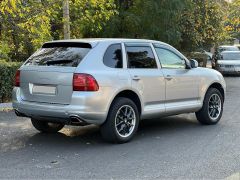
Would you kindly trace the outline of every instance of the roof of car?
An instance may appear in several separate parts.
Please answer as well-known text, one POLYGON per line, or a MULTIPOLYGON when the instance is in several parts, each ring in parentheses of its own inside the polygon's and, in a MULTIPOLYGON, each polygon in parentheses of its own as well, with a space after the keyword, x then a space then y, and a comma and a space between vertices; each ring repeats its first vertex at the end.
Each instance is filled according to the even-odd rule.
POLYGON ((144 39, 135 39, 119 38, 85 38, 83 39, 75 39, 61 40, 57 40, 46 42, 49 43, 66 42, 71 42, 78 43, 76 42, 83 43, 88 43, 92 45, 93 48, 97 43, 102 42, 127 42, 132 43, 130 42, 144 43, 148 42, 149 43, 159 43, 165 45, 169 45, 165 43, 164 42, 152 40, 144 39))

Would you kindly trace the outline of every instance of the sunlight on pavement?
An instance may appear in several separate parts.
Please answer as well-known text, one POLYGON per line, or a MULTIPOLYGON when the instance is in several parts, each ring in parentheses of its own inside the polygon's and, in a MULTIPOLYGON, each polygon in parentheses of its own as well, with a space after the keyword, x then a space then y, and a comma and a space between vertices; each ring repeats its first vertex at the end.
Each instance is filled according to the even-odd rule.
POLYGON ((239 172, 234 174, 233 174, 226 178, 226 180, 240 180, 240 173, 239 172))
POLYGON ((63 133, 67 136, 71 137, 80 136, 86 134, 90 134, 99 130, 99 127, 95 125, 87 125, 89 126, 77 127, 68 127, 64 128, 59 132, 63 133))
POLYGON ((17 128, 23 130, 31 129, 32 127, 30 123, 15 122, 14 124, 10 124, 7 122, 1 122, 0 124, 0 128, 8 128, 6 127, 13 128, 17 128))

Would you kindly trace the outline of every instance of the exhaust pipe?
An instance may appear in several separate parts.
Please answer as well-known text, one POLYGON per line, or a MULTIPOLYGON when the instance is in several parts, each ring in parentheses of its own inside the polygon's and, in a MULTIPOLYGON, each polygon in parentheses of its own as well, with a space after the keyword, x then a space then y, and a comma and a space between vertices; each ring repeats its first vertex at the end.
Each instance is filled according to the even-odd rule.
POLYGON ((15 114, 20 117, 29 117, 24 114, 15 109, 15 114))
POLYGON ((70 123, 71 125, 84 126, 89 124, 87 123, 83 120, 77 115, 71 115, 70 118, 70 123))

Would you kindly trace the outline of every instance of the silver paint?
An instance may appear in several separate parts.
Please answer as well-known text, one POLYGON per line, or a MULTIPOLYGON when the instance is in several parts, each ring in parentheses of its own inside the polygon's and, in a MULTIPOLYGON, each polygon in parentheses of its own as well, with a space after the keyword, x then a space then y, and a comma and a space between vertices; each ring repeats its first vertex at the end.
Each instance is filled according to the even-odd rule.
POLYGON ((96 124, 101 124, 105 121, 112 102, 119 93, 125 90, 129 90, 137 94, 141 102, 141 110, 142 108, 141 119, 172 115, 183 113, 195 112, 201 109, 206 91, 212 84, 217 83, 221 85, 225 93, 226 87, 225 82, 221 74, 215 70, 204 68, 176 69, 163 69, 157 56, 152 43, 158 43, 166 48, 170 49, 186 60, 186 63, 189 63, 186 57, 170 45, 158 41, 146 40, 124 39, 81 39, 79 40, 68 40, 76 42, 87 42, 91 44, 93 48, 76 68, 72 67, 21 66, 21 70, 20 87, 13 88, 13 108, 30 117, 53 118, 65 119, 68 122, 70 116, 76 115, 86 122, 96 124), (142 43, 147 44, 152 48, 158 67, 157 69, 128 69, 124 43, 142 43), (72 91, 72 81, 73 73, 84 73, 91 74, 97 81, 99 85, 99 90, 95 92, 82 92, 72 91), (117 43, 121 43, 123 56, 123 68, 119 69, 109 68, 103 64, 103 56, 108 46, 117 43), (34 94, 31 89, 35 85, 43 85, 56 87, 56 95, 45 93, 34 94))

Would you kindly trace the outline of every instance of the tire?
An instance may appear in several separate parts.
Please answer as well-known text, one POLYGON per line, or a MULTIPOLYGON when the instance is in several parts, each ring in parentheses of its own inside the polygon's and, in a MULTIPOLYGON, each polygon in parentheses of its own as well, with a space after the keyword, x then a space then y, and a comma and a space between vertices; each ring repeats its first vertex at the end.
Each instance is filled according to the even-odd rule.
POLYGON ((107 141, 107 142, 116 143, 125 143, 131 140, 135 134, 138 128, 139 122, 139 114, 138 109, 135 103, 131 100, 127 98, 122 97, 118 97, 120 98, 115 99, 110 108, 107 118, 105 122, 101 127, 101 132, 103 139, 107 141), (126 108, 127 110, 128 113, 126 113, 126 108))
POLYGON ((31 118, 32 125, 39 131, 43 133, 55 133, 61 130, 64 126, 64 124, 57 123, 53 123, 45 121, 41 121, 36 119, 31 118))
POLYGON ((197 120, 202 124, 207 125, 213 125, 218 123, 222 116, 224 100, 223 101, 223 97, 219 90, 215 88, 210 88, 207 92, 204 99, 202 108, 197 112, 196 113, 197 120), (212 100, 217 99, 219 98, 218 102, 220 103, 220 108, 215 101, 212 100), (215 104, 213 103, 214 101, 215 103, 215 104))

